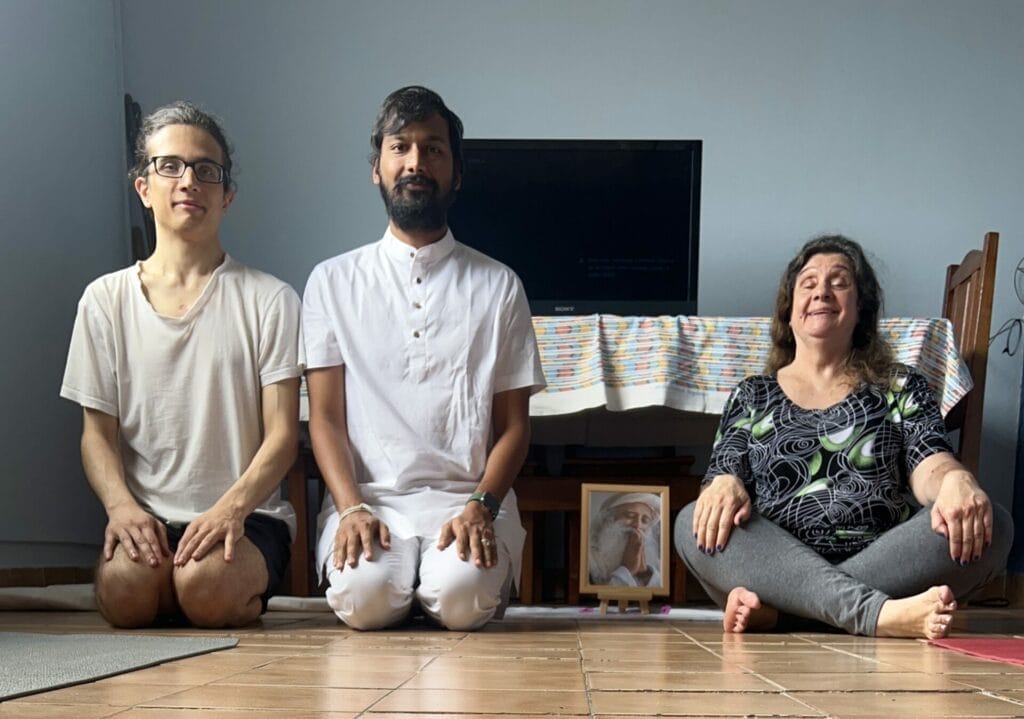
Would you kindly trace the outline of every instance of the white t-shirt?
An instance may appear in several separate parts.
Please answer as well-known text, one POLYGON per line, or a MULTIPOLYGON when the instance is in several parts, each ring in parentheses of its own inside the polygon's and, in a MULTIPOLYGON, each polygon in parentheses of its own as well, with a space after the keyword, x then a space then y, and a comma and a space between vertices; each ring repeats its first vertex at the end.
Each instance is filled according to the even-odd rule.
MULTIPOLYGON (((263 441, 261 388, 303 374, 299 298, 292 288, 272 276, 247 267, 226 256, 184 318, 159 315, 145 297, 139 274, 141 263, 101 277, 90 284, 80 299, 60 395, 85 407, 98 410, 118 418, 121 452, 128 488, 144 509, 171 523, 187 523, 209 508, 240 478, 263 441)), ((296 515, 277 492, 256 511, 285 521, 294 537, 296 515)))
MULTIPOLYGON (((450 231, 442 240, 417 250, 388 233, 381 240, 320 263, 309 277, 303 300, 303 330, 309 369, 344 365, 348 431, 357 480, 365 501, 375 506, 396 536, 436 538, 444 522, 460 512, 482 477, 492 442, 492 407, 494 394, 527 386, 537 392, 545 386, 529 309, 520 281, 508 267, 454 240, 450 231)), ((497 530, 511 540, 509 550, 518 568, 524 536, 513 492, 503 502, 497 530)), ((330 554, 333 536, 322 535, 317 557, 322 563, 330 554)), ((320 527, 336 511, 328 493, 320 520, 320 527)))

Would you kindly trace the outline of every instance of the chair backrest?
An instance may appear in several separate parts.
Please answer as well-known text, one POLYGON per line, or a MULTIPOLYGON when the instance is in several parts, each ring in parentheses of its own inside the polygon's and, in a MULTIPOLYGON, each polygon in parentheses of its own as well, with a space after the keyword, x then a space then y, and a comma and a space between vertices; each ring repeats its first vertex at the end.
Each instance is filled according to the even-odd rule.
POLYGON ((958 455, 965 466, 977 476, 980 453, 984 395, 999 235, 995 232, 989 232, 985 236, 982 250, 970 250, 959 264, 950 265, 947 270, 942 315, 951 321, 961 356, 973 379, 974 387, 953 409, 946 417, 947 430, 959 430, 958 455))

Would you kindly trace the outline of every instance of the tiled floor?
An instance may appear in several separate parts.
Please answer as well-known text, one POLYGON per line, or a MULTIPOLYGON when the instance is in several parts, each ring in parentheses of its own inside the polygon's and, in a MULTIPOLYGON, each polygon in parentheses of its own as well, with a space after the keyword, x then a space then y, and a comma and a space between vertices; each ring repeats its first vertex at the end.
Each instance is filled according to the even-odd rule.
MULTIPOLYGON (((537 620, 494 623, 474 634, 450 633, 415 624, 397 631, 358 634, 344 628, 328 613, 272 613, 258 626, 231 634, 241 638, 238 648, 185 659, 91 683, 0 703, 0 717, 159 719, 268 717, 309 718, 397 718, 530 716, 631 717, 641 716, 944 717, 1024 717, 1024 667, 978 660, 910 640, 878 640, 831 634, 723 635, 717 624, 699 622, 587 620, 537 620)), ((111 632, 95 613, 0 613, 0 631, 111 632)), ((971 609, 958 615, 955 634, 1024 635, 1022 612, 971 609)), ((177 634, 204 633, 185 630, 166 630, 177 634)))

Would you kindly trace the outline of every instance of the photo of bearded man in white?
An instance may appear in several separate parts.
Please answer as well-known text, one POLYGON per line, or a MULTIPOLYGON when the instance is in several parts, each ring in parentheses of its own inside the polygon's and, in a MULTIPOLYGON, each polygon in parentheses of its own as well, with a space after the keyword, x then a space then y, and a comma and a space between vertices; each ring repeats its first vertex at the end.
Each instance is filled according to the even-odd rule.
POLYGON ((588 571, 591 584, 634 587, 658 587, 661 583, 660 566, 661 501, 658 495, 650 493, 594 493, 594 506, 598 507, 590 522, 588 558, 588 571))

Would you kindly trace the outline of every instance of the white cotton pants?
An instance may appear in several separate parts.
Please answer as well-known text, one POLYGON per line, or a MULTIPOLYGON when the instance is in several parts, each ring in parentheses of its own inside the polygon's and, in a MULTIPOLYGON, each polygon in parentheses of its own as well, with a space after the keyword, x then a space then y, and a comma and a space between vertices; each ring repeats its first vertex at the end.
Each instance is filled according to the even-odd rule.
POLYGON ((359 630, 379 629, 397 624, 406 619, 414 599, 418 601, 427 616, 451 631, 471 631, 481 627, 503 609, 511 586, 511 560, 505 544, 498 539, 498 562, 493 568, 479 569, 471 559, 460 559, 453 544, 439 552, 434 538, 401 538, 391 535, 391 549, 385 551, 375 542, 372 561, 361 557, 356 567, 345 566, 340 570, 333 567, 333 558, 328 559, 328 586, 326 594, 329 606, 346 625, 359 630))

